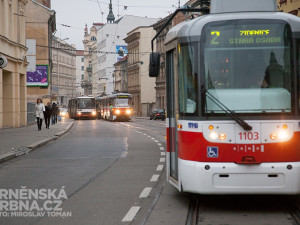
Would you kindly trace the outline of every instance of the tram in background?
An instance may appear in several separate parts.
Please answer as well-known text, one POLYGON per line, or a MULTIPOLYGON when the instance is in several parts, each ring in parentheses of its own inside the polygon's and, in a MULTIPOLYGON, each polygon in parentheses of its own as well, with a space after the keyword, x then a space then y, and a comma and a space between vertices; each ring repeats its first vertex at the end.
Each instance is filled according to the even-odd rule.
MULTIPOLYGON (((165 40, 166 56, 167 98, 167 180, 180 191, 205 194, 300 194, 300 125, 299 92, 300 44, 300 18, 287 13, 277 12, 276 1, 270 0, 225 0, 212 0, 209 14, 179 24, 169 30, 165 40)), ((150 56, 150 77, 159 76, 159 53, 153 52, 150 56)))
POLYGON ((115 93, 117 94, 112 94, 107 96, 99 97, 96 98, 97 106, 98 117, 100 118, 114 121, 117 120, 129 121, 130 120, 133 113, 133 110, 131 106, 131 101, 132 97, 131 94, 125 93, 115 93))
POLYGON ((81 96, 74 99, 70 99, 68 105, 68 107, 69 117, 73 119, 79 119, 84 118, 95 119, 97 118, 96 105, 95 97, 87 96, 81 96))

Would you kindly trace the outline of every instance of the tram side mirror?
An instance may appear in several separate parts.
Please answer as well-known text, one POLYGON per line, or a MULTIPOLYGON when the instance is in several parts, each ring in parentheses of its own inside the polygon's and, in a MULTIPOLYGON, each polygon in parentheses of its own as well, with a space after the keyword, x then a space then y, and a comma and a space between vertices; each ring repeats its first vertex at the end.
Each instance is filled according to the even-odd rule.
POLYGON ((149 77, 157 77, 159 76, 160 64, 160 53, 156 52, 152 52, 150 55, 149 73, 149 77))

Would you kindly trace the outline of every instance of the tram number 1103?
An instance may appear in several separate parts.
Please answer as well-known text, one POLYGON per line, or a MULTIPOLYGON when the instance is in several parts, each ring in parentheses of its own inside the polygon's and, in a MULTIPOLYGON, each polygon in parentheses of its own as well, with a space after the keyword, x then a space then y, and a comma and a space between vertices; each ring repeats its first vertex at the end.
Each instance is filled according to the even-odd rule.
POLYGON ((249 141, 254 140, 259 140, 259 133, 257 132, 240 132, 239 134, 240 140, 251 140, 249 141))

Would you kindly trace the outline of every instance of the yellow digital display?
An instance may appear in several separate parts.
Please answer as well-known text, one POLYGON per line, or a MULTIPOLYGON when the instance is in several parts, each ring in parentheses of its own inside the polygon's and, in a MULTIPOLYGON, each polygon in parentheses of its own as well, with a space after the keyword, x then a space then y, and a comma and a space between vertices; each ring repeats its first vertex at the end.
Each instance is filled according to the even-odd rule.
POLYGON ((227 45, 249 45, 270 44, 277 44, 282 43, 283 39, 279 36, 280 35, 276 36, 276 31, 272 33, 272 29, 241 29, 231 33, 230 34, 228 30, 214 30, 210 31, 210 44, 215 46, 222 45, 222 46, 227 45))
POLYGON ((270 32, 270 30, 241 30, 240 32, 240 36, 247 36, 262 35, 268 35, 270 32))

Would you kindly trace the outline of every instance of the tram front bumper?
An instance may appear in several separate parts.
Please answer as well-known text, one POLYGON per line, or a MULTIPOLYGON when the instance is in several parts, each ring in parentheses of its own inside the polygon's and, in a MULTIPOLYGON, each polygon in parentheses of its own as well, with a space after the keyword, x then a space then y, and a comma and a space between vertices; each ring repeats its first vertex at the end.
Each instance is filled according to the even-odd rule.
POLYGON ((205 194, 300 194, 300 162, 267 163, 263 163, 256 165, 243 165, 232 163, 214 163, 196 162, 178 159, 179 176, 180 182, 184 190, 182 191, 205 194))

